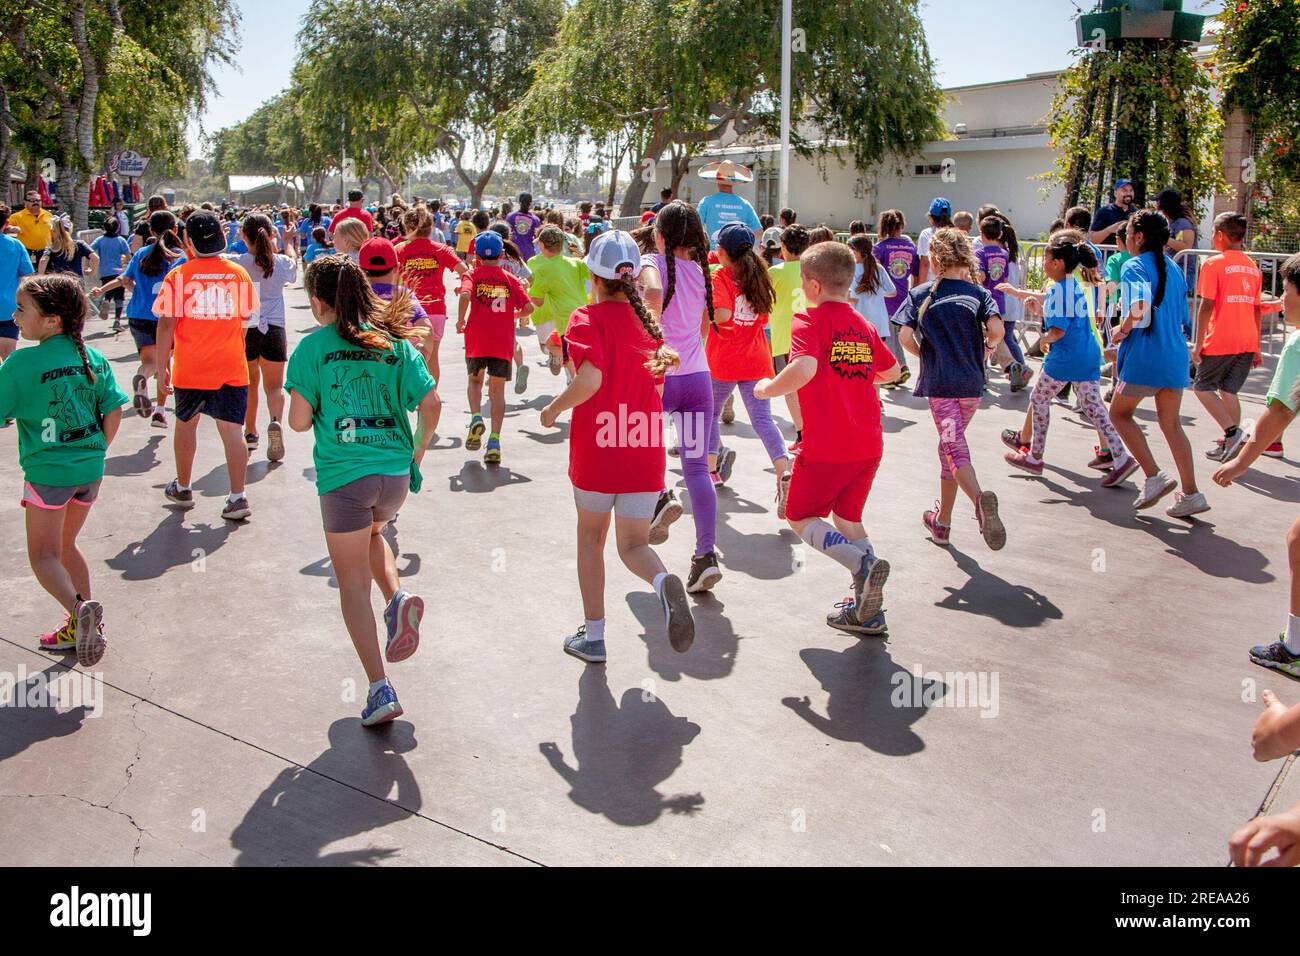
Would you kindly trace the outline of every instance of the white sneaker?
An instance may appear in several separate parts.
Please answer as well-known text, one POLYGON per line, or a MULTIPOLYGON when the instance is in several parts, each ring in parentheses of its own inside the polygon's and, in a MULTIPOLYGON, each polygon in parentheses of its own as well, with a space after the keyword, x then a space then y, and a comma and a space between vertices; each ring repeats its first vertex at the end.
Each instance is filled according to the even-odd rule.
POLYGON ((1177 481, 1161 472, 1145 479, 1142 493, 1134 503, 1135 510, 1144 510, 1153 506, 1177 487, 1177 481))
POLYGON ((1165 512, 1168 516, 1176 518, 1187 518, 1208 511, 1210 507, 1203 493, 1199 492, 1188 495, 1178 491, 1175 496, 1175 502, 1165 512))

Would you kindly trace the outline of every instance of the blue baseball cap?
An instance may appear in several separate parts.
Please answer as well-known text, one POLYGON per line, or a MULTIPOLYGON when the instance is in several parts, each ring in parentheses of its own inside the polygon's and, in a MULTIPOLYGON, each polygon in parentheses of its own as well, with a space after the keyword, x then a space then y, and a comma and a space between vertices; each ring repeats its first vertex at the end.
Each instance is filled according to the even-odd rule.
POLYGON ((474 251, 477 256, 483 259, 495 259, 500 258, 504 250, 504 242, 498 233, 489 230, 478 234, 474 240, 474 251))
POLYGON ((734 221, 725 225, 718 231, 716 239, 718 245, 732 257, 742 254, 745 249, 752 249, 755 243, 755 234, 744 222, 734 221))
POLYGON ((934 199, 931 204, 929 211, 929 215, 933 217, 938 218, 952 215, 952 206, 949 200, 945 198, 940 197, 934 199))
POLYGON ((1117 190, 1126 186, 1132 185, 1132 181, 1127 178, 1122 178, 1117 180, 1113 188, 1117 190))

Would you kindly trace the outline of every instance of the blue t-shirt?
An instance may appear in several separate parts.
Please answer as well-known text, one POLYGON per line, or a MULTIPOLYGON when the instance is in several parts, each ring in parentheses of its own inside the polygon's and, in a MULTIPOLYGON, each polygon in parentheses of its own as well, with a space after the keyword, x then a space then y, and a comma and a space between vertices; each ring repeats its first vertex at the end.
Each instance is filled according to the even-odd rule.
POLYGON ((131 255, 129 242, 120 235, 111 237, 103 235, 94 241, 92 248, 100 260, 98 272, 100 278, 113 277, 121 274, 124 260, 129 259, 131 255))
POLYGON ((1064 336, 1050 345, 1043 367, 1047 375, 1059 381, 1072 382, 1099 381, 1102 356, 1091 326, 1089 299, 1081 284, 1072 274, 1047 289, 1043 309, 1045 329, 1064 329, 1064 336))
POLYGON ((0 234, 0 322, 11 322, 16 308, 16 293, 22 276, 29 275, 35 271, 28 251, 16 238, 8 235, 0 234))
POLYGON ((1117 375, 1121 382, 1157 388, 1183 389, 1189 386, 1189 353, 1184 327, 1188 320, 1187 287, 1183 272, 1168 256, 1164 256, 1166 283, 1161 303, 1152 309, 1158 278, 1156 254, 1148 252, 1127 261, 1121 269, 1120 287, 1122 307, 1127 317, 1135 303, 1143 303, 1147 313, 1119 346, 1117 375))
POLYGON ((757 233, 761 230, 761 224, 756 213, 748 201, 737 195, 718 192, 704 197, 697 207, 712 248, 717 248, 717 233, 727 224, 734 221, 739 221, 744 223, 757 233))
POLYGON ((237 255, 241 255, 249 252, 249 248, 241 235, 233 240, 229 243, 226 251, 231 254, 237 255))
POLYGON ((324 254, 328 254, 330 251, 329 247, 318 243, 312 242, 308 246, 303 255, 303 261, 309 264, 317 257, 324 254))
POLYGON ((920 322, 917 318, 933 284, 929 281, 911 290, 905 303, 892 320, 897 324, 920 331, 921 371, 914 393, 921 397, 950 398, 976 398, 982 396, 985 383, 985 323, 1001 315, 990 293, 979 285, 964 280, 944 279, 920 322))
POLYGON ((332 217, 327 216, 323 216, 319 223, 314 223, 308 218, 301 219, 298 224, 298 230, 299 234, 305 237, 307 241, 311 240, 312 230, 318 226, 325 228, 327 233, 332 222, 332 217))
POLYGON ((143 247, 133 255, 126 269, 122 274, 122 278, 129 279, 134 283, 134 288, 126 307, 126 315, 128 319, 156 322, 158 317, 153 313, 153 307, 167 274, 174 268, 183 264, 187 261, 184 255, 169 261, 158 275, 154 276, 145 275, 141 269, 141 264, 152 248, 151 244, 143 247))

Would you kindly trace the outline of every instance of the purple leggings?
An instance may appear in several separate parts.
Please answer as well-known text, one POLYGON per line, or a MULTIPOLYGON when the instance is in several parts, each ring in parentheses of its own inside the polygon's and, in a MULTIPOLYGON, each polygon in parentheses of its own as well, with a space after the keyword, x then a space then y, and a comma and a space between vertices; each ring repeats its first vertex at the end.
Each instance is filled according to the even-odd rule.
POLYGON ((762 442, 770 460, 774 462, 787 456, 785 442, 770 413, 770 401, 755 398, 754 390, 757 380, 750 381, 732 382, 714 380, 712 389, 713 413, 709 453, 717 455, 721 446, 721 413, 728 398, 738 386, 752 427, 762 442))
POLYGON ((662 401, 664 413, 670 415, 680 443, 682 467, 696 530, 696 557, 711 552, 716 544, 716 493, 709 474, 708 460, 710 424, 713 418, 713 392, 711 376, 708 372, 666 376, 662 401))

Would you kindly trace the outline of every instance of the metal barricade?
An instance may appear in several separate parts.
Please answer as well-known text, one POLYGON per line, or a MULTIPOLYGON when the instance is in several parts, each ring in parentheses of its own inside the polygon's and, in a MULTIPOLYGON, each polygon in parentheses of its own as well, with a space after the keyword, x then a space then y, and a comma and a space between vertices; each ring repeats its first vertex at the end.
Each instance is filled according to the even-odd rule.
MULTIPOLYGON (((1262 293, 1280 299, 1283 291, 1282 264, 1293 254, 1274 252, 1258 252, 1243 250, 1260 268, 1263 275, 1262 293)), ((1265 312, 1261 318, 1261 351, 1273 358, 1277 353, 1279 331, 1284 344, 1287 331, 1282 311, 1265 312)), ((1220 254, 1216 249, 1187 249, 1179 252, 1173 256, 1174 261, 1188 274, 1188 264, 1192 263, 1191 275, 1198 275, 1200 267, 1205 260, 1220 254)), ((1189 305, 1194 343, 1198 332, 1199 316, 1202 300, 1195 285, 1189 283, 1189 305)))

